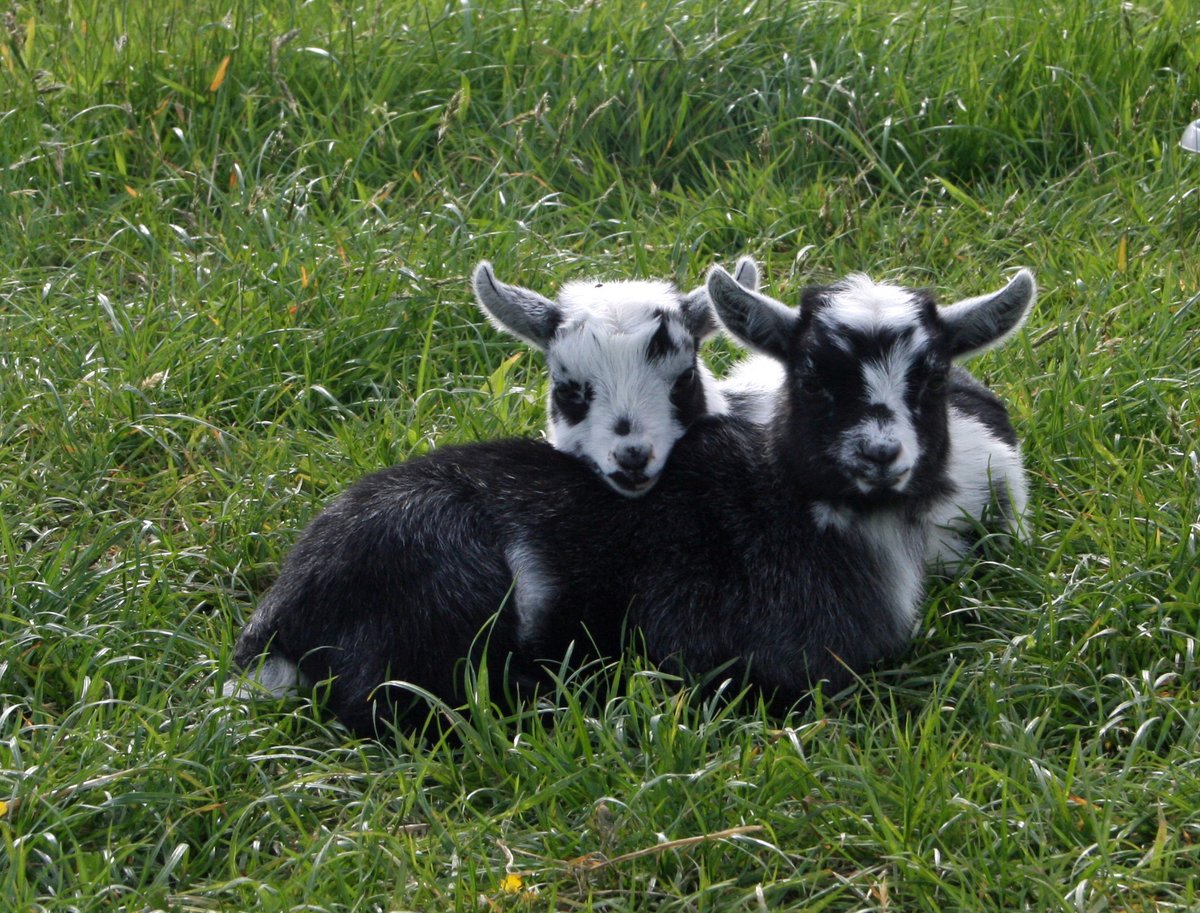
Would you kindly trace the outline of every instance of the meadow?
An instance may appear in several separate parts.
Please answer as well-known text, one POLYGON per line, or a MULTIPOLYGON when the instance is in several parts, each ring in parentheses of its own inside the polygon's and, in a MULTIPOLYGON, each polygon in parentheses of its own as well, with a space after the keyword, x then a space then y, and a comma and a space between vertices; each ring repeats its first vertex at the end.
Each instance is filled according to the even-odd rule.
MULTIPOLYGON (((0 15, 0 896, 11 911, 1037 911, 1164 911, 1200 909, 1200 464, 1200 159, 1177 146, 1184 126, 1200 115, 1200 14, 1186 1, 750 0, 515 0, 163 3, 134 0, 12 0, 0 15), (571 277, 665 277, 688 288, 743 253, 760 259, 768 293, 793 303, 800 287, 855 271, 935 289, 945 301, 997 289, 1016 266, 1035 270, 1042 294, 1024 333, 973 366, 1010 403, 1033 477, 1032 541, 988 553, 959 580, 931 580, 922 630, 904 659, 781 720, 749 696, 702 697, 630 654, 607 673, 569 676, 543 706, 504 719, 482 699, 454 712, 456 739, 359 742, 309 701, 241 703, 220 696, 233 639, 303 524, 355 477, 448 443, 539 432, 545 391, 540 357, 486 325, 469 295, 470 269, 487 257, 502 279, 550 293, 571 277)), ((705 351, 720 372, 739 354, 719 341, 705 351)))

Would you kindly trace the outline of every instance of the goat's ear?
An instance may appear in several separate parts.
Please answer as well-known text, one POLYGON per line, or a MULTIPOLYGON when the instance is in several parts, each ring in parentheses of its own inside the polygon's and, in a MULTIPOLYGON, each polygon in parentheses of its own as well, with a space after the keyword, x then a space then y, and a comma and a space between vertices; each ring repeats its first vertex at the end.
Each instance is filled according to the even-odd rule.
POLYGON ((701 286, 681 296, 680 311, 685 327, 698 340, 706 339, 719 331, 720 327, 713 310, 706 286, 701 286))
POLYGON ((738 284, 755 292, 759 291, 760 285, 760 270, 755 260, 748 256, 743 256, 737 261, 733 275, 738 284))
POLYGON ((1023 268, 1004 288, 992 294, 966 299, 940 309, 939 314, 949 331, 951 354, 956 359, 966 358, 1002 343, 1019 329, 1027 317, 1036 299, 1036 285, 1032 272, 1023 268))
POLYGON ((544 351, 561 321, 562 314, 556 303, 531 290, 499 282, 496 278, 491 265, 488 261, 480 261, 473 274, 473 286, 478 304, 496 327, 529 342, 544 351))
MULTIPOLYGON (((706 339, 719 331, 720 325, 713 310, 712 302, 706 285, 702 285, 683 296, 681 304, 681 310, 686 328, 698 339, 706 339)), ((757 291, 759 283, 759 270, 754 260, 749 257, 741 257, 735 269, 734 278, 740 285, 753 291, 757 291)))
POLYGON ((786 360, 789 348, 789 341, 800 319, 797 312, 777 301, 742 285, 719 266, 714 266, 709 273, 707 284, 708 292, 720 320, 731 335, 748 347, 779 360, 786 360))

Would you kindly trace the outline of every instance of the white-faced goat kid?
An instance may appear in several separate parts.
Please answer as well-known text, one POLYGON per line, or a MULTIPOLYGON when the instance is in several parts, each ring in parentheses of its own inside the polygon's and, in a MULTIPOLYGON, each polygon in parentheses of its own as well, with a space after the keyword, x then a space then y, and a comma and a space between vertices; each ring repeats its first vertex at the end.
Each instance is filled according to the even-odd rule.
POLYGON ((328 706, 354 730, 367 734, 425 719, 428 693, 456 704, 465 697, 463 662, 487 661, 493 698, 538 684, 542 660, 557 668, 569 644, 592 644, 602 656, 617 653, 625 625, 640 637, 651 660, 690 671, 742 677, 786 707, 821 681, 837 691, 875 662, 903 651, 912 635, 922 590, 929 504, 947 492, 948 382, 951 361, 1002 339, 1021 323, 1033 291, 1027 277, 995 295, 940 309, 923 293, 873 292, 856 283, 806 291, 797 311, 747 289, 716 267, 707 285, 718 314, 735 338, 783 364, 786 378, 773 421, 763 426, 726 416, 700 419, 677 444, 657 485, 640 499, 616 498, 584 463, 537 441, 513 440, 447 448, 365 478, 341 495, 305 530, 237 642, 234 664, 278 693, 287 682, 326 682, 328 706))
POLYGON ((725 404, 711 372, 695 354, 702 338, 717 329, 704 286, 682 295, 670 283, 658 281, 575 281, 563 286, 555 302, 531 290, 499 282, 486 260, 475 269, 473 283, 477 301, 495 326, 538 347, 545 355, 551 381, 547 409, 547 438, 555 448, 584 460, 619 493, 636 498, 654 486, 674 444, 700 415, 724 413, 725 404))

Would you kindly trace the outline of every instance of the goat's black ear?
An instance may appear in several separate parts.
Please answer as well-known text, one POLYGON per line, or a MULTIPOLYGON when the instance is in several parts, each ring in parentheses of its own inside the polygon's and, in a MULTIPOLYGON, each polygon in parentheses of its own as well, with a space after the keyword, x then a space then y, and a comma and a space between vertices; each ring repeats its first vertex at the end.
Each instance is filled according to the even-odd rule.
POLYGON ((560 324, 563 314, 556 303, 531 290, 498 282, 489 261, 480 261, 473 274, 473 286, 478 304, 496 327, 514 335, 544 350, 560 324))
POLYGON ((706 339, 717 332, 720 327, 713 310, 706 286, 701 286, 683 295, 680 302, 680 311, 685 327, 698 340, 706 339))
POLYGON ((719 266, 714 266, 709 272, 707 288, 719 319, 733 337, 751 349, 782 361, 787 357, 791 337, 799 320, 797 312, 777 301, 742 285, 719 266))
MULTIPOLYGON (((698 339, 705 339, 719 331, 720 325, 713 310, 712 302, 706 285, 702 285, 683 296, 681 303, 681 310, 686 328, 698 339)), ((734 278, 741 286, 757 292, 759 282, 759 270, 754 260, 748 256, 740 258, 735 269, 734 278)))
POLYGON ((1003 289, 987 295, 966 299, 940 309, 939 314, 949 332, 951 355, 955 359, 967 358, 1003 342, 1019 329, 1027 317, 1036 299, 1036 285, 1032 272, 1023 268, 1003 289))

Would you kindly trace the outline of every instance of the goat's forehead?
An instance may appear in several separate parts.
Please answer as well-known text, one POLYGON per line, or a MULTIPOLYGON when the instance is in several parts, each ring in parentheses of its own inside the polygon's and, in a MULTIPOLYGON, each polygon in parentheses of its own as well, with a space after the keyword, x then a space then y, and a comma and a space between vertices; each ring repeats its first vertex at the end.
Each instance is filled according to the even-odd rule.
POLYGON ((644 280, 626 280, 609 282, 569 282, 559 291, 558 302, 563 314, 562 326, 569 327, 575 324, 590 324, 607 327, 613 333, 639 333, 658 320, 661 314, 680 314, 680 296, 674 286, 667 282, 644 280))
POLYGON ((547 352, 547 361, 553 375, 565 375, 580 379, 607 377, 611 383, 626 379, 633 381, 650 373, 678 371, 691 364, 695 356, 695 344, 693 338, 678 319, 656 316, 632 326, 625 324, 618 326, 594 316, 560 326, 547 352))
POLYGON ((623 281, 603 284, 570 283, 561 290, 559 300, 564 316, 548 349, 550 369, 556 374, 591 375, 605 374, 640 373, 639 366, 655 362, 669 368, 692 360, 695 350, 694 338, 684 324, 677 293, 669 283, 645 281, 623 281))
POLYGON ((888 344, 862 360, 861 365, 863 378, 869 388, 893 385, 903 386, 910 370, 919 362, 925 358, 929 350, 923 340, 917 338, 917 334, 923 332, 919 329, 912 332, 902 331, 888 344))
POLYGON ((918 338, 925 336, 928 319, 925 299, 908 289, 884 283, 876 283, 864 275, 852 275, 828 290, 825 306, 817 310, 814 316, 821 325, 832 333, 873 334, 901 334, 908 332, 918 338))
POLYGON ((830 329, 818 322, 808 350, 808 363, 819 367, 822 372, 847 378, 852 377, 870 378, 889 377, 899 383, 916 364, 936 357, 937 346, 932 340, 930 327, 925 324, 882 324, 870 330, 852 329, 842 325, 830 329))

